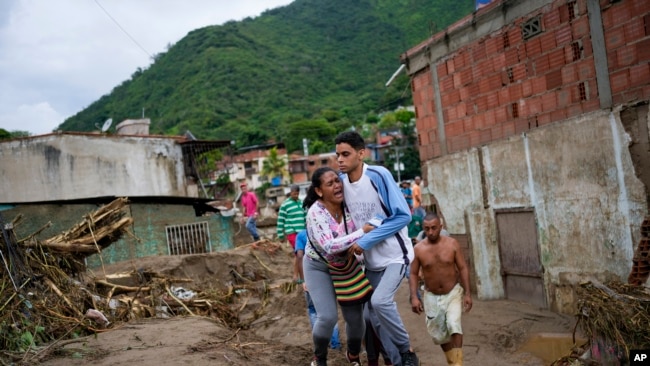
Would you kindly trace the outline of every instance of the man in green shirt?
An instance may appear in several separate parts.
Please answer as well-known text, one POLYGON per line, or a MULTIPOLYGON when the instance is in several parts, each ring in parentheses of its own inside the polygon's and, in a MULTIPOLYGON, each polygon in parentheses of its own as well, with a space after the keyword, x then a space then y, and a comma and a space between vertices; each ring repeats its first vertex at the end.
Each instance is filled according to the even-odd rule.
POLYGON ((418 235, 422 230, 423 218, 420 216, 416 215, 412 215, 412 218, 408 226, 408 234, 411 239, 413 245, 417 244, 416 238, 418 235))
MULTIPOLYGON (((290 196, 281 205, 279 209, 277 223, 277 235, 279 240, 282 241, 287 240, 290 244, 294 253, 295 253, 295 247, 296 237, 298 233, 305 228, 305 211, 302 207, 303 203, 299 198, 299 192, 300 190, 298 185, 292 185, 290 189, 290 196)), ((294 259, 294 264, 293 277, 295 281, 299 279, 298 267, 296 262, 294 259)))

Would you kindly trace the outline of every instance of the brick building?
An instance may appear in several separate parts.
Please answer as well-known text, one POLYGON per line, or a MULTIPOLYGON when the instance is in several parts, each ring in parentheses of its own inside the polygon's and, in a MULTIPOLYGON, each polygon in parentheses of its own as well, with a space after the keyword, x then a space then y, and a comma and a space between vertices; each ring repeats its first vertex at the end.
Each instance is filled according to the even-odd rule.
POLYGON ((429 191, 434 194, 449 231, 467 242, 479 299, 512 297, 570 314, 575 306, 574 286, 585 279, 626 280, 632 271, 644 283, 649 273, 639 270, 640 226, 648 212, 648 188, 650 184, 650 150, 648 131, 648 101, 650 97, 650 1, 638 0, 504 0, 493 2, 404 53, 401 58, 411 79, 423 173, 429 191))

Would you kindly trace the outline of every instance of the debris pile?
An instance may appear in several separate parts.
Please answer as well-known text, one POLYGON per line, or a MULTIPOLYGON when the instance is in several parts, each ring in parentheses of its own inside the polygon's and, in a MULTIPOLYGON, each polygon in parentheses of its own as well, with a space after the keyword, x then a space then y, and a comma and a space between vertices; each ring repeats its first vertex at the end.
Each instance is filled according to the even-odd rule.
POLYGON ((9 223, 0 220, 2 232, 0 247, 4 267, 0 275, 0 346, 3 350, 0 358, 12 361, 23 361, 36 346, 54 340, 98 331, 110 323, 100 317, 99 323, 91 320, 97 314, 92 311, 84 315, 96 301, 95 296, 81 282, 85 268, 84 259, 91 254, 96 253, 118 239, 125 233, 132 220, 128 215, 126 198, 119 198, 89 214, 70 230, 43 241, 36 240, 36 235, 51 224, 24 239, 17 239, 14 229, 23 220, 20 216, 9 223))
POLYGON ((222 286, 212 286, 199 290, 182 287, 194 279, 160 273, 147 268, 135 268, 131 271, 95 276, 85 268, 84 258, 99 252, 129 232, 132 219, 128 214, 128 201, 124 198, 120 198, 87 215, 71 229, 46 240, 35 240, 36 234, 23 239, 17 239, 13 229, 20 223, 20 217, 9 223, 0 222, 3 228, 0 246, 4 268, 0 272, 0 360, 4 364, 34 364, 47 358, 73 338, 104 332, 136 319, 155 317, 171 317, 179 315, 206 316, 231 329, 245 328, 264 315, 269 292, 275 287, 285 292, 293 291, 293 283, 270 284, 271 273, 260 256, 263 252, 267 257, 275 255, 279 245, 271 242, 261 241, 242 249, 246 252, 245 266, 229 268, 228 281, 222 286), (241 313, 246 306, 250 314, 241 313))
POLYGON ((577 316, 578 322, 584 334, 590 341, 590 346, 582 359, 596 361, 600 364, 611 364, 627 360, 630 349, 650 349, 650 295, 648 288, 617 282, 610 282, 603 284, 596 281, 591 281, 580 285, 577 290, 579 299, 577 316))
POLYGON ((25 244, 29 246, 40 246, 50 249, 54 252, 65 253, 71 253, 76 256, 84 258, 91 254, 97 253, 117 240, 126 232, 128 226, 133 223, 133 219, 127 216, 126 208, 128 203, 126 198, 119 198, 89 214, 79 223, 69 230, 53 237, 39 242, 29 241, 25 244))

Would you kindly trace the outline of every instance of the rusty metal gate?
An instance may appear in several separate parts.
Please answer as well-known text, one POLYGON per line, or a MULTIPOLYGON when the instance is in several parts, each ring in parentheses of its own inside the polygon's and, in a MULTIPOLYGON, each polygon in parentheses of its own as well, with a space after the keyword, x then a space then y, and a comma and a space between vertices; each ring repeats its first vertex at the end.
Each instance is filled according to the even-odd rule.
POLYGON ((496 212, 496 221, 498 233, 499 249, 501 265, 501 273, 504 283, 505 292, 508 299, 526 302, 543 308, 547 308, 543 279, 543 269, 540 259, 540 251, 537 239, 537 229, 534 210, 518 210, 516 211, 504 211, 496 212))
POLYGON ((202 253, 206 253, 211 251, 210 231, 209 231, 208 222, 199 222, 190 224, 166 226, 166 235, 169 255, 195 254, 202 253))

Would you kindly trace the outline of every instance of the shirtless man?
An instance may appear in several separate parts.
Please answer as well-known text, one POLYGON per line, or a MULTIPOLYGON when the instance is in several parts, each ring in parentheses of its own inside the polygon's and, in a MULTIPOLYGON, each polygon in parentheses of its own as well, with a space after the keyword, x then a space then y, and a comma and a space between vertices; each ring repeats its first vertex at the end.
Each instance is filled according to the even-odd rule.
POLYGON ((463 307, 466 312, 471 311, 472 301, 469 285, 469 271, 458 242, 453 238, 446 236, 441 236, 442 224, 440 218, 432 213, 428 213, 423 220, 423 227, 426 237, 414 246, 414 258, 411 265, 409 283, 411 294, 416 294, 418 289, 420 269, 424 284, 424 291, 422 301, 416 296, 411 296, 412 311, 418 314, 425 312, 427 329, 435 344, 439 344, 444 352, 449 365, 462 365, 463 358, 462 351, 462 338, 461 315, 463 307))

